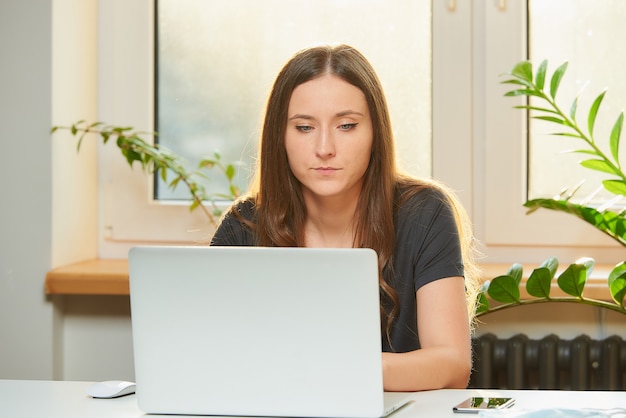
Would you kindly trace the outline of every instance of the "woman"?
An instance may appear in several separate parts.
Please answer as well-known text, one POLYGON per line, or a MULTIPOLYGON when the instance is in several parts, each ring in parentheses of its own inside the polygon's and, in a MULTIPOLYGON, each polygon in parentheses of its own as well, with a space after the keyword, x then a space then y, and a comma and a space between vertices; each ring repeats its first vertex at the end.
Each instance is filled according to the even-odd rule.
POLYGON ((235 245, 329 247, 366 247, 376 250, 379 261, 383 334, 383 376, 385 391, 406 391, 466 387, 471 369, 471 327, 473 310, 475 270, 471 232, 464 212, 452 194, 434 182, 414 179, 397 171, 389 114, 380 82, 368 61, 354 48, 342 45, 333 47, 315 47, 298 52, 283 68, 277 77, 268 101, 262 134, 256 178, 249 194, 235 203, 225 215, 210 245, 235 245))

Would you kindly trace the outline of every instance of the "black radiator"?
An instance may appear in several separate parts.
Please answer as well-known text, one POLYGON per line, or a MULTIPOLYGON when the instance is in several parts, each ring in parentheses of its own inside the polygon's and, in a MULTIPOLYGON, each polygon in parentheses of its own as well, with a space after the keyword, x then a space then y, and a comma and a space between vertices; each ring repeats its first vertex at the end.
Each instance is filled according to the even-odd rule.
POLYGON ((526 389, 600 390, 626 390, 626 341, 616 335, 600 340, 595 340, 583 334, 571 340, 562 339, 555 335, 550 335, 538 340, 530 339, 525 335, 519 334, 507 339, 498 339, 494 334, 485 334, 473 339, 474 365, 469 388, 526 389))

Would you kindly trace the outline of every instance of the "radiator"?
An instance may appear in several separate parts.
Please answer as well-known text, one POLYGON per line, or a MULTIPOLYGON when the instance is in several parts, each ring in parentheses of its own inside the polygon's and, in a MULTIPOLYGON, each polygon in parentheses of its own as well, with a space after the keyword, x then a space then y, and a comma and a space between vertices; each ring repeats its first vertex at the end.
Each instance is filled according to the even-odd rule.
POLYGON ((616 335, 600 340, 595 340, 586 335, 582 335, 570 340, 562 339, 555 335, 550 335, 538 340, 530 339, 525 335, 519 334, 507 339, 498 339, 494 334, 485 334, 473 339, 474 365, 469 388, 530 389, 597 390, 626 390, 626 341, 616 335))

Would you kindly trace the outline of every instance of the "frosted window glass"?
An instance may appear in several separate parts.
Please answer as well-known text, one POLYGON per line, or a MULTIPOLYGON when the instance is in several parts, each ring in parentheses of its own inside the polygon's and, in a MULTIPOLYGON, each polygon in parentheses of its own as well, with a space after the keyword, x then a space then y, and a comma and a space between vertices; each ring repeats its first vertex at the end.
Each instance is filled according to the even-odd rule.
MULTIPOLYGON (((529 34, 530 58, 536 67, 546 58, 549 62, 549 75, 566 60, 569 64, 556 100, 563 111, 569 114, 570 107, 575 97, 580 96, 577 120, 586 132, 588 111, 592 102, 605 89, 609 89, 599 112, 595 130, 596 143, 610 156, 608 142, 610 130, 626 104, 626 80, 623 75, 626 64, 626 2, 619 0, 530 0, 529 5, 529 34)), ((577 162, 585 158, 583 154, 563 153, 564 150, 588 148, 582 140, 547 135, 560 130, 555 124, 531 120, 529 140, 529 198, 552 197, 565 188, 572 188, 582 181, 583 185, 576 197, 582 199, 601 186, 601 180, 606 179, 606 175, 581 167, 577 162)), ((610 194, 602 192, 595 199, 596 203, 610 194)), ((626 137, 621 141, 626 144, 626 137)))
MULTIPOLYGON (((157 23, 157 110, 156 115, 159 143, 184 157, 194 166, 201 157, 211 155, 217 149, 226 161, 243 161, 245 165, 240 171, 239 184, 245 188, 253 168, 265 101, 275 77, 282 66, 296 51, 315 44, 346 43, 356 47, 371 61, 383 83, 389 104, 396 137, 399 166, 416 175, 431 176, 431 5, 429 1, 389 0, 238 0, 228 1, 206 0, 158 0, 157 23)), ((174 193, 158 181, 157 196, 162 199, 188 198, 187 190, 180 186, 174 193)), ((211 191, 224 189, 226 184, 217 177, 208 180, 211 191)))

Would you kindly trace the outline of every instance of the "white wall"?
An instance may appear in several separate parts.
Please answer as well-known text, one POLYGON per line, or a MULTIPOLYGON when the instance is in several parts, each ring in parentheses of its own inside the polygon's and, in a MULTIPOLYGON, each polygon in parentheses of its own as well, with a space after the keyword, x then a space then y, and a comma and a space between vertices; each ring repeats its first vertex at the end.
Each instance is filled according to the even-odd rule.
POLYGON ((70 123, 82 118, 94 121, 97 110, 97 0, 48 0, 4 1, 0 3, 0 145, 3 151, 0 157, 0 313, 0 378, 47 379, 63 376, 63 334, 64 324, 63 303, 53 303, 44 293, 45 272, 56 266, 95 257, 97 253, 97 187, 96 142, 87 142, 78 156, 76 152, 76 141, 66 133, 58 133, 51 137, 49 132, 52 125, 70 123))
POLYGON ((45 274, 51 265, 51 207, 52 203, 51 182, 51 145, 48 133, 51 125, 51 2, 47 0, 4 1, 0 1, 0 139, 0 262, 0 378, 18 378, 41 379, 51 378, 53 371, 53 307, 45 298, 43 287, 45 274))

